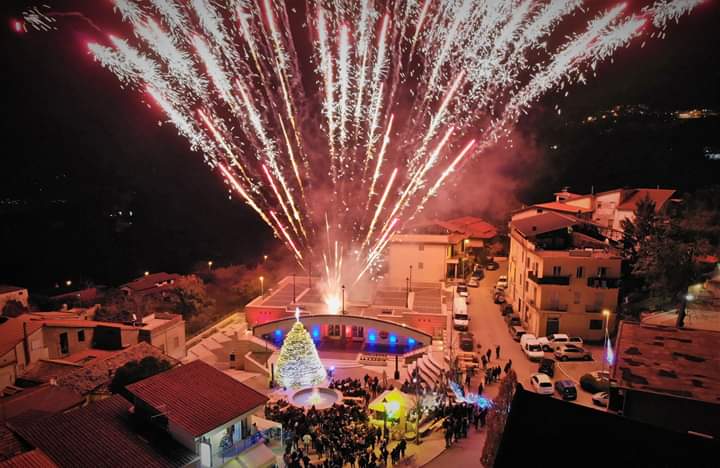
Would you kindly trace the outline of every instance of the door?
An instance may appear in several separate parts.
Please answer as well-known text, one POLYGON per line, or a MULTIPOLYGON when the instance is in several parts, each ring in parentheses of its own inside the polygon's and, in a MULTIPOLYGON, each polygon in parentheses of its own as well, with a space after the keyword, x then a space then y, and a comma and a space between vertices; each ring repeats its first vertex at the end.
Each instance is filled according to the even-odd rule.
POLYGON ((68 333, 64 332, 60 334, 60 353, 64 355, 69 353, 69 348, 68 333))
POLYGON ((547 318, 546 325, 546 336, 560 332, 559 331, 559 319, 557 318, 547 318))

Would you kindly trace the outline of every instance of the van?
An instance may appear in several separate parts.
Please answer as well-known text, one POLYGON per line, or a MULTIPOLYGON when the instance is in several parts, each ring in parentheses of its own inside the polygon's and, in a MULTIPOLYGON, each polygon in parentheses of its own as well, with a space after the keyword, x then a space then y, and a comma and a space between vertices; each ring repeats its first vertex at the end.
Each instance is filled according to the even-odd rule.
POLYGON ((469 322, 469 318, 467 310, 467 306, 463 297, 456 296, 453 304, 453 327, 457 330, 465 331, 468 330, 469 322))
POLYGON ((526 331, 523 327, 519 326, 515 325, 517 326, 513 326, 509 327, 509 331, 511 335, 515 341, 520 341, 521 337, 526 333, 526 331))

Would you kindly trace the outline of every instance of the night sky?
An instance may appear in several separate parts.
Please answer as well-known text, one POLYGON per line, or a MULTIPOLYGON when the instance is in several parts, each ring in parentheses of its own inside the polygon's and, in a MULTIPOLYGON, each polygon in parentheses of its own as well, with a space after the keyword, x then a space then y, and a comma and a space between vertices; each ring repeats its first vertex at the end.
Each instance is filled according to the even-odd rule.
MULTIPOLYGON (((190 152, 187 144, 170 124, 157 126, 163 116, 140 101, 136 93, 120 89, 115 77, 95 63, 82 45, 92 37, 69 26, 52 33, 15 34, 9 24, 29 2, 3 2, 2 57, 5 112, 2 127, 4 147, 0 177, 0 240, 2 244, 0 282, 43 289, 66 279, 94 281, 101 284, 117 284, 146 270, 188 272, 196 262, 251 262, 276 245, 268 229, 238 199, 228 200, 228 192, 218 175, 210 172, 199 154, 190 152)), ((601 190, 623 185, 673 185, 685 192, 720 180, 720 161, 708 162, 702 158, 702 147, 720 145, 718 119, 706 119, 678 129, 677 124, 635 123, 611 132, 568 124, 617 104, 645 104, 656 111, 704 107, 720 110, 720 4, 709 1, 690 16, 668 28, 668 38, 620 51, 613 64, 600 67, 598 78, 573 89, 567 98, 553 96, 545 99, 519 126, 538 153, 528 167, 505 169, 521 180, 514 196, 525 202, 541 201, 563 184, 580 190, 601 190), (546 147, 556 143, 562 151, 551 154, 546 147), (559 102, 564 113, 558 116, 552 108, 559 102), (581 158, 575 152, 588 151, 581 158)), ((58 7, 79 2, 57 2, 58 7)))

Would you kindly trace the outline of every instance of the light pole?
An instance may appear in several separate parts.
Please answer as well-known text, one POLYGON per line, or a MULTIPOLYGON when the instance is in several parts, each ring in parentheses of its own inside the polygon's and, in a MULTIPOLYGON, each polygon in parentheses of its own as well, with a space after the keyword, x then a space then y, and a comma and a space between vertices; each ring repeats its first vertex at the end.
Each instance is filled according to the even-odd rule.
POLYGON ((259 278, 261 286, 261 297, 264 297, 264 276, 260 276, 259 278))
POLYGON ((384 424, 383 435, 386 440, 387 438, 387 420, 388 416, 387 399, 383 398, 382 402, 384 411, 384 424))
POLYGON ((207 262, 208 266, 208 270, 211 271, 213 263, 213 261, 209 261, 207 262))
POLYGON ((294 271, 292 276, 293 280, 293 298, 292 303, 295 304, 296 298, 296 293, 295 284, 296 274, 294 271))
POLYGON ((268 255, 264 254, 266 255, 263 255, 263 258, 264 262, 267 262, 268 258, 268 255))
POLYGON ((412 289, 412 265, 410 265, 409 268, 409 286, 408 290, 411 291, 412 289))
POLYGON ((413 377, 413 383, 415 388, 416 404, 416 425, 415 429, 416 439, 416 445, 420 444, 419 426, 421 418, 421 411, 422 407, 419 394, 419 388, 418 381, 417 377, 413 377))
POLYGON ((409 279, 410 278, 406 277, 406 308, 409 308, 409 279))
POLYGON ((345 312, 345 285, 342 285, 342 313, 344 316, 345 312))

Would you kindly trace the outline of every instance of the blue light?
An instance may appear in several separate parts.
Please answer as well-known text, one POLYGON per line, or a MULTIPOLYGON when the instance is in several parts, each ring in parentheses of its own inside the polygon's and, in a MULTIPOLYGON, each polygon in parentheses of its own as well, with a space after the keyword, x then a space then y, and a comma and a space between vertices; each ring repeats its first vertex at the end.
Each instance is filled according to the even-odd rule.
POLYGON ((416 340, 414 338, 410 337, 409 337, 407 341, 407 344, 410 346, 412 346, 416 344, 416 340))
POLYGON ((274 333, 276 338, 281 338, 282 336, 282 330, 280 329, 276 329, 274 333))
POLYGON ((392 334, 390 335, 389 336, 389 340, 390 344, 394 344, 393 345, 397 343, 397 336, 392 334))
POLYGON ((368 340, 371 342, 375 342, 376 340, 376 335, 374 333, 370 333, 368 336, 368 340))
POLYGON ((312 335, 314 339, 318 339, 320 335, 320 333, 319 328, 315 327, 314 327, 312 331, 312 335))

